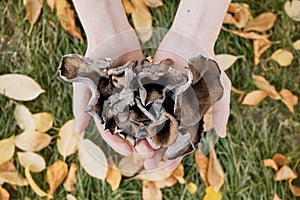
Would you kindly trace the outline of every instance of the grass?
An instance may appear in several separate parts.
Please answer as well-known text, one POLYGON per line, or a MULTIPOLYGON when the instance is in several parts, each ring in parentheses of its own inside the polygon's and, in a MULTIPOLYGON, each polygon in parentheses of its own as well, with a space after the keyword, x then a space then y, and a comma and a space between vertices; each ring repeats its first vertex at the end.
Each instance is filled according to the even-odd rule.
MULTIPOLYGON (((291 114, 282 102, 267 98, 260 104, 254 107, 242 106, 237 100, 239 95, 232 93, 231 98, 231 113, 228 125, 228 137, 219 140, 215 147, 219 159, 225 172, 225 183, 222 190, 224 200, 263 200, 272 199, 275 191, 281 199, 289 200, 296 199, 289 190, 287 181, 275 182, 273 178, 274 174, 272 170, 262 165, 262 160, 273 156, 276 152, 286 154, 292 161, 289 166, 294 167, 296 160, 300 158, 299 147, 300 139, 295 137, 295 133, 300 133, 300 108, 299 103, 295 108, 295 114, 291 114)), ((52 113, 55 117, 54 127, 61 127, 63 123, 72 118, 72 90, 71 85, 64 82, 58 77, 57 68, 61 57, 65 54, 71 53, 84 54, 86 46, 78 40, 71 37, 61 28, 55 14, 45 5, 38 21, 34 26, 30 35, 26 35, 31 26, 26 17, 25 10, 21 1, 6 1, 0 4, 0 19, 1 23, 0 32, 0 74, 13 73, 25 74, 37 81, 46 92, 36 100, 24 103, 33 113, 45 111, 52 113)), ((268 11, 277 13, 277 20, 274 27, 271 31, 271 41, 282 41, 278 44, 275 44, 262 56, 262 63, 255 67, 253 60, 253 50, 251 40, 240 38, 222 30, 215 48, 217 54, 226 53, 236 55, 245 55, 245 59, 237 62, 226 72, 230 78, 234 87, 248 92, 256 89, 251 80, 252 74, 262 75, 280 91, 283 88, 287 88, 300 98, 299 76, 300 52, 292 48, 292 42, 300 38, 300 24, 289 18, 283 11, 284 0, 264 0, 260 1, 252 0, 239 1, 250 5, 253 16, 268 11), (283 68, 272 61, 265 61, 277 48, 283 48, 291 51, 296 56, 291 65, 283 68)), ((124 179, 117 191, 112 192, 109 186, 106 182, 89 177, 80 166, 77 173, 76 189, 72 194, 79 199, 141 199, 141 193, 142 185, 140 181, 124 179)), ((187 182, 195 182, 198 186, 198 191, 193 195, 189 194, 186 185, 177 184, 173 187, 163 189, 163 198, 175 200, 188 199, 203 199, 205 188, 194 161, 194 153, 182 159, 185 169, 185 178, 187 182)), ((0 94, 0 139, 22 132, 16 125, 13 115, 15 104, 20 102, 12 101, 0 94)), ((165 6, 151 10, 154 18, 154 25, 167 28, 171 25, 179 1, 165 0, 165 6)), ((10 185, 3 185, 11 194, 11 199, 24 199, 28 197, 32 199, 41 199, 28 187, 19 187, 16 192, 10 185)), ((58 159, 62 159, 53 140, 50 146, 44 149, 41 153, 47 161, 47 167, 58 159)), ((48 188, 45 178, 45 172, 33 176, 39 186, 45 190, 48 188)), ((54 199, 64 199, 67 193, 61 185, 56 192, 54 199)), ((78 156, 74 155, 67 158, 68 163, 74 162, 78 164, 78 156)), ((17 169, 23 174, 24 170, 16 160, 17 169)), ((300 168, 295 169, 300 175, 300 168)), ((56 130, 49 133, 55 135, 56 130)))

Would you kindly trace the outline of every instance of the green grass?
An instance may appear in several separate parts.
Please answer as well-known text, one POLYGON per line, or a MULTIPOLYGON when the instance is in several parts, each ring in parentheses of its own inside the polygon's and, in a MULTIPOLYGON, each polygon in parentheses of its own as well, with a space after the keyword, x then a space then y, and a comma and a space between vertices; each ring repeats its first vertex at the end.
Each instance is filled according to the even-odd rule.
MULTIPOLYGON (((291 168, 300 157, 299 138, 295 138, 294 134, 300 131, 300 105, 296 105, 294 116, 289 112, 282 102, 267 98, 260 104, 254 107, 242 106, 237 100, 239 95, 232 93, 231 98, 231 113, 228 125, 228 137, 219 140, 215 147, 220 161, 225 172, 225 183, 222 190, 224 200, 267 200, 272 199, 275 191, 281 199, 288 200, 295 199, 289 189, 287 181, 279 182, 274 181, 274 171, 262 165, 262 160, 271 157, 277 152, 287 155, 292 160, 290 164, 291 168)), ((45 111, 52 113, 55 117, 54 127, 61 127, 63 123, 72 118, 72 86, 58 78, 57 68, 61 57, 65 54, 71 53, 84 54, 86 45, 68 35, 60 26, 55 14, 45 5, 38 21, 28 37, 27 33, 30 28, 22 1, 5 1, 0 4, 0 19, 1 23, 0 32, 0 74, 17 73, 28 75, 38 82, 46 92, 36 100, 24 103, 33 113, 45 111)), ((251 80, 252 74, 262 75, 279 90, 287 88, 300 98, 299 78, 300 74, 300 52, 293 49, 292 42, 300 38, 300 24, 289 18, 283 10, 284 0, 264 0, 260 1, 252 0, 239 1, 248 3, 254 16, 266 11, 277 13, 277 20, 274 27, 270 32, 272 41, 281 41, 281 43, 273 45, 262 57, 262 62, 258 66, 254 66, 252 42, 221 30, 215 49, 217 54, 224 53, 236 55, 245 55, 245 59, 237 62, 226 72, 230 78, 233 86, 247 92, 256 89, 251 80), (287 67, 281 67, 272 61, 265 62, 277 48, 282 48, 292 51, 295 57, 292 64, 287 67)), ((142 183, 136 180, 123 179, 119 189, 113 193, 107 183, 90 177, 80 166, 77 173, 76 189, 72 194, 79 199, 141 199, 142 183)), ((185 169, 185 178, 187 182, 195 182, 198 186, 197 194, 191 195, 187 190, 187 186, 178 184, 173 187, 162 189, 164 199, 203 199, 205 187, 201 179, 194 161, 194 153, 182 159, 185 169)), ((0 94, 0 139, 22 132, 16 125, 13 115, 15 103, 0 94)), ((171 25, 179 1, 165 0, 165 4, 162 8, 151 9, 154 17, 154 25, 167 28, 171 25)), ((39 198, 29 187, 18 187, 17 191, 13 190, 11 186, 4 184, 11 194, 12 199, 39 198)), ((47 167, 58 159, 62 159, 53 140, 50 146, 44 149, 41 153, 47 161, 47 167)), ((40 187, 47 191, 45 172, 32 175, 40 187)), ((67 193, 61 185, 56 192, 54 199, 64 199, 67 193)), ((68 163, 74 162, 78 164, 77 154, 67 158, 68 163)), ((24 170, 15 158, 18 170, 24 175, 24 170)), ((300 166, 296 170, 300 175, 300 166)), ((49 134, 57 134, 54 130, 49 134)))

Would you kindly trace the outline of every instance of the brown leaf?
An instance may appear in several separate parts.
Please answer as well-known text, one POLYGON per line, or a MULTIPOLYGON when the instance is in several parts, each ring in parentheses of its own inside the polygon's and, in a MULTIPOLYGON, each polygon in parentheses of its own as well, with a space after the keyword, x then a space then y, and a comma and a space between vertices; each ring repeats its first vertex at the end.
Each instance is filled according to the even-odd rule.
POLYGON ((236 21, 235 26, 239 28, 243 28, 248 22, 250 18, 251 19, 252 18, 249 5, 244 3, 231 3, 229 6, 228 11, 231 13, 233 13, 233 16, 235 20, 236 21))
POLYGON ((161 189, 167 187, 171 187, 176 184, 178 180, 173 176, 169 176, 169 177, 163 180, 153 182, 157 188, 161 189))
POLYGON ((162 200, 162 193, 160 189, 156 187, 154 183, 150 181, 143 181, 142 195, 142 199, 145 200, 162 200))
POLYGON ((293 179, 297 178, 297 174, 289 167, 285 165, 283 166, 278 170, 280 171, 277 171, 274 177, 275 182, 276 181, 280 181, 284 180, 293 179))
POLYGON ((26 179, 19 176, 19 175, 17 171, 13 162, 11 161, 5 163, 1 165, 0 166, 0 179, 4 182, 13 185, 24 186, 28 185, 28 183, 26 179))
POLYGON ((275 192, 274 195, 273 200, 281 200, 275 192))
POLYGON ((267 92, 260 90, 254 90, 247 94, 242 102, 243 106, 244 105, 254 106, 258 104, 267 96, 267 92))
POLYGON ((47 0, 47 5, 51 8, 52 12, 56 6, 56 0, 47 0))
POLYGON ((294 0, 291 2, 288 0, 284 5, 285 12, 286 12, 288 16, 292 18, 292 19, 296 21, 300 21, 300 1, 298 0, 294 0))
POLYGON ((34 25, 38 18, 41 12, 43 1, 44 0, 23 0, 23 3, 25 7, 27 15, 27 17, 31 25, 34 25))
POLYGON ((144 166, 144 158, 141 156, 137 154, 132 154, 126 157, 123 157, 118 164, 118 168, 120 169, 122 175, 128 177, 132 176, 141 170, 144 166))
POLYGON ((124 9, 127 14, 132 14, 130 13, 134 12, 135 9, 133 5, 130 0, 122 0, 123 5, 124 9))
POLYGON ((272 59, 277 62, 280 66, 285 67, 290 65, 291 64, 294 57, 292 53, 286 50, 280 49, 279 49, 275 51, 271 56, 272 59))
POLYGON ((287 160, 286 156, 282 155, 284 154, 276 153, 272 158, 272 159, 276 164, 279 168, 280 167, 285 164, 287 160))
POLYGON ((209 161, 207 157, 198 149, 195 154, 195 160, 199 170, 200 175, 205 184, 205 185, 207 188, 209 184, 207 178, 208 165, 209 161))
POLYGON ((10 199, 10 195, 7 190, 0 185, 0 199, 3 200, 9 200, 10 199))
POLYGON ((179 183, 183 184, 185 183, 184 174, 184 167, 182 163, 180 163, 176 169, 172 172, 171 176, 175 177, 179 182, 179 183))
POLYGON ((224 183, 224 173, 222 167, 217 159, 217 157, 214 149, 212 149, 209 154, 209 160, 207 174, 207 178, 208 182, 216 192, 220 190, 220 189, 224 183))
POLYGON ((15 152, 14 138, 14 136, 12 136, 12 137, 0 140, 0 156, 1 154, 0 161, 0 165, 10 160, 13 156, 15 152))
POLYGON ((249 39, 265 39, 269 37, 270 35, 261 34, 254 32, 248 32, 236 30, 232 30, 224 28, 225 31, 229 32, 244 38, 249 39))
POLYGON ((272 43, 269 39, 265 38, 261 39, 257 39, 253 40, 254 57, 255 66, 256 64, 257 66, 260 62, 260 57, 272 44, 272 43))
POLYGON ((161 0, 144 0, 144 2, 148 7, 155 8, 163 5, 163 1, 161 0))
POLYGON ((276 100, 281 99, 281 97, 279 93, 277 91, 274 86, 269 83, 264 77, 256 75, 253 75, 252 78, 253 83, 261 90, 262 90, 268 93, 268 96, 272 99, 276 100))
POLYGON ((81 43, 83 40, 83 39, 80 32, 78 30, 75 21, 74 12, 70 7, 70 5, 67 0, 57 0, 56 3, 57 15, 61 25, 69 34, 80 39, 81 43))
POLYGON ((32 115, 32 119, 33 118, 36 130, 42 132, 46 132, 52 128, 54 119, 52 114, 50 113, 44 112, 40 112, 42 113, 36 113, 32 115))
POLYGON ((274 26, 274 23, 276 19, 276 15, 272 13, 268 12, 261 14, 252 20, 248 22, 245 28, 244 27, 244 31, 254 31, 263 32, 268 30, 274 26))
MULTIPOLYGON (((295 197, 300 197, 300 186, 299 185, 295 186, 297 185, 293 185, 293 180, 295 179, 290 179, 289 182, 289 187, 291 191, 295 197)), ((298 179, 295 180, 299 181, 299 177, 298 179)))
POLYGON ((274 169, 276 171, 278 171, 278 167, 274 161, 275 160, 270 159, 267 159, 263 160, 263 163, 265 167, 270 167, 274 169))
POLYGON ((282 101, 288 108, 293 114, 294 112, 294 106, 298 104, 298 96, 294 95, 293 94, 292 92, 286 89, 282 89, 280 92, 280 93, 282 97, 282 101))
POLYGON ((64 180, 66 177, 68 173, 68 167, 66 163, 60 160, 58 160, 50 166, 48 168, 46 174, 46 180, 49 185, 50 190, 49 188, 48 195, 52 197, 58 187, 64 180))
POLYGON ((71 163, 71 166, 70 166, 68 175, 66 179, 63 184, 65 189, 69 192, 73 192, 75 188, 76 178, 77 165, 75 163, 71 163))
POLYGON ((110 156, 109 160, 109 164, 106 176, 106 181, 110 184, 112 191, 116 191, 118 188, 120 184, 122 177, 120 170, 117 167, 114 162, 112 158, 110 156))

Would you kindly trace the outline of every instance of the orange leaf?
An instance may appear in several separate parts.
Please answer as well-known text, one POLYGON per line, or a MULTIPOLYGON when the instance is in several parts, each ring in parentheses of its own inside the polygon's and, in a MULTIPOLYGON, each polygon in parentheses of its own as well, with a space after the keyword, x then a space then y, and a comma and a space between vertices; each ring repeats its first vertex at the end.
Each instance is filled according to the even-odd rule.
POLYGON ((10 199, 10 195, 6 189, 2 188, 1 184, 0 187, 0 199, 3 200, 9 200, 10 199))
POLYGON ((276 171, 278 171, 278 167, 274 161, 275 160, 270 159, 267 159, 263 160, 263 163, 265 167, 270 167, 274 169, 276 171))
POLYGON ((281 200, 275 192, 274 195, 273 200, 281 200))
POLYGON ((264 39, 257 39, 253 40, 254 57, 255 66, 256 65, 258 65, 260 61, 260 57, 272 44, 272 42, 266 38, 262 38, 264 39))
POLYGON ((207 174, 207 178, 208 182, 212 187, 215 192, 219 191, 222 186, 224 183, 224 173, 222 167, 217 159, 217 157, 214 149, 212 149, 209 154, 209 160, 207 174))
POLYGON ((223 28, 224 30, 239 36, 247 39, 265 39, 269 37, 271 35, 266 35, 264 34, 262 35, 255 32, 248 32, 236 30, 232 30, 224 28, 223 28))
POLYGON ((172 172, 171 176, 175 177, 181 184, 184 184, 185 183, 185 179, 183 178, 184 176, 184 167, 182 163, 180 163, 176 169, 172 172))
POLYGON ((150 181, 143 181, 142 195, 142 199, 145 200, 162 200, 162 193, 160 189, 156 187, 154 183, 150 181))
POLYGON ((15 167, 13 162, 11 161, 5 163, 1 165, 0 166, 0 180, 1 180, 6 183, 8 183, 12 185, 25 186, 29 184, 25 178, 21 178, 18 173, 15 167))
POLYGON ((52 197, 58 187, 64 180, 66 177, 68 173, 68 167, 66 163, 60 160, 58 160, 50 166, 48 168, 46 174, 46 180, 48 183, 50 188, 48 194, 52 197))
POLYGON ((274 23, 276 19, 276 15, 272 13, 268 12, 261 14, 252 20, 248 22, 245 28, 244 27, 244 31, 253 31, 263 32, 268 30, 274 26, 274 23))
POLYGON ((176 184, 178 180, 173 176, 169 176, 169 177, 163 180, 153 182, 157 188, 161 189, 166 187, 170 187, 176 184))
POLYGON ((57 0, 56 4, 57 14, 59 20, 63 28, 71 35, 80 39, 80 40, 82 43, 83 39, 81 35, 76 26, 75 22, 74 11, 70 8, 70 4, 66 1, 68 0, 57 0))
POLYGON ((67 177, 63 184, 65 189, 69 192, 73 192, 75 188, 74 186, 76 182, 76 175, 77 167, 75 163, 72 163, 69 169, 69 172, 67 177))
POLYGON ((235 21, 236 21, 235 26, 239 28, 243 28, 248 22, 250 18, 251 19, 252 18, 249 5, 244 3, 231 3, 228 9, 229 12, 232 13, 233 13, 235 21))
POLYGON ((212 129, 213 127, 213 121, 212 117, 213 109, 211 106, 205 114, 204 117, 204 132, 206 132, 212 129))
POLYGON ((281 99, 281 97, 279 93, 277 91, 274 86, 269 83, 264 77, 256 75, 253 75, 252 78, 253 83, 261 90, 265 91, 266 92, 267 92, 269 97, 275 100, 281 99))
POLYGON ((198 149, 195 154, 195 161, 198 167, 200 175, 205 184, 206 188, 209 185, 207 179, 208 162, 209 162, 208 158, 198 149))
POLYGON ((235 18, 229 13, 226 13, 223 21, 224 24, 236 24, 237 22, 235 18))
POLYGON ((123 5, 124 9, 127 14, 132 14, 130 13, 134 12, 135 9, 133 5, 130 0, 122 0, 123 5))
POLYGON ((110 184, 112 191, 116 191, 118 188, 121 181, 122 177, 120 170, 118 169, 111 157, 109 159, 109 164, 106 177, 106 181, 110 184))
POLYGON ((47 0, 47 2, 48 6, 52 9, 50 10, 53 11, 55 7, 56 3, 56 0, 47 0))
MULTIPOLYGON (((300 197, 300 186, 299 185, 297 186, 292 184, 292 183, 294 179, 290 179, 289 182, 289 187, 292 192, 294 196, 299 197, 300 197)), ((298 180, 296 181, 299 181, 299 177, 298 180)))
POLYGON ((288 108, 293 114, 294 112, 294 106, 298 104, 298 98, 297 96, 292 94, 292 92, 286 89, 282 89, 280 92, 280 93, 282 97, 282 101, 288 108))
POLYGON ((163 5, 163 4, 162 0, 144 0, 144 2, 148 7, 155 8, 163 5))
POLYGON ((43 1, 41 0, 24 0, 23 2, 25 7, 28 19, 32 27, 32 25, 34 25, 38 18, 40 14, 42 7, 43 1))
POLYGON ((274 177, 275 181, 280 181, 284 180, 293 179, 297 178, 297 174, 289 167, 285 165, 281 167, 279 171, 277 171, 274 177))
POLYGON ((267 92, 260 90, 256 90, 252 91, 246 95, 242 103, 244 105, 254 106, 258 104, 267 96, 267 92))

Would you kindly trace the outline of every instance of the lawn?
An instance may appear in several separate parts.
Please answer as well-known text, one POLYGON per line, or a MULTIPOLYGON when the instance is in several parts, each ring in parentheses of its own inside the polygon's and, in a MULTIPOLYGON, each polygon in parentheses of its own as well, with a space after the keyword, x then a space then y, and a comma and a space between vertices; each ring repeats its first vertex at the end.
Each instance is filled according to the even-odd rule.
MULTIPOLYGON (((293 168, 300 157, 300 104, 296 105, 293 115, 282 102, 266 98, 258 106, 245 106, 238 102, 239 94, 232 92, 231 97, 231 109, 227 130, 228 134, 226 138, 219 140, 215 147, 218 158, 225 172, 225 182, 221 190, 224 200, 259 200, 272 200, 275 192, 281 199, 288 200, 296 199, 290 191, 288 181, 274 181, 274 170, 263 166, 263 160, 271 157, 276 153, 281 153, 287 156, 291 161, 288 165, 293 168)), ((30 27, 22 1, 2 1, 0 7, 0 75, 10 73, 24 74, 33 78, 46 92, 41 95, 34 101, 22 102, 13 101, 0 94, 0 139, 8 138, 12 135, 21 133, 14 119, 14 110, 17 103, 26 105, 32 113, 49 112, 54 115, 54 127, 60 127, 68 120, 73 118, 72 111, 72 86, 59 78, 57 69, 62 55, 74 53, 83 55, 86 48, 86 43, 70 36, 60 25, 55 13, 45 6, 37 22, 28 36, 30 27)), ((257 89, 252 80, 252 74, 264 76, 279 91, 284 88, 288 89, 300 98, 300 51, 296 51, 291 44, 300 37, 300 22, 294 21, 284 12, 284 6, 285 0, 245 0, 233 2, 244 2, 250 5, 252 15, 256 16, 267 11, 275 13, 277 17, 275 25, 270 31, 270 40, 279 42, 273 45, 262 55, 260 64, 254 65, 252 41, 222 30, 217 41, 215 48, 216 54, 244 55, 244 59, 239 59, 231 68, 226 71, 234 87, 247 92, 257 89), (269 58, 279 47, 293 52, 294 58, 292 64, 283 68, 269 58)), ((75 190, 72 194, 81 200, 90 199, 141 199, 142 184, 139 180, 135 180, 123 178, 119 189, 113 192, 107 182, 90 177, 80 166, 78 162, 77 153, 65 159, 67 163, 74 162, 78 164, 77 180, 75 190)), ((195 199, 202 199, 205 192, 205 186, 199 174, 193 153, 185 157, 183 161, 186 182, 194 182, 198 187, 196 194, 190 194, 187 189, 187 184, 177 184, 173 187, 162 189, 164 199, 176 200, 195 199)), ((179 0, 165 0, 162 7, 151 9, 155 26, 170 28, 179 0)), ((2 186, 9 191, 12 199, 40 199, 29 186, 19 187, 15 190, 8 183, 2 186)), ((40 152, 46 160, 48 166, 61 157, 55 144, 55 138, 49 146, 40 152)), ((48 187, 45 178, 45 171, 32 176, 37 184, 46 191, 48 187)), ((55 193, 54 199, 64 199, 67 193, 61 185, 55 193)), ((20 173, 24 175, 24 169, 15 158, 16 167, 20 173)), ((90 124, 89 128, 90 135, 97 135, 90 124)), ((49 133, 54 135, 58 132, 53 129, 49 133)), ((300 175, 300 165, 295 169, 300 175)), ((233 28, 233 25, 223 25, 228 28, 233 28)))

